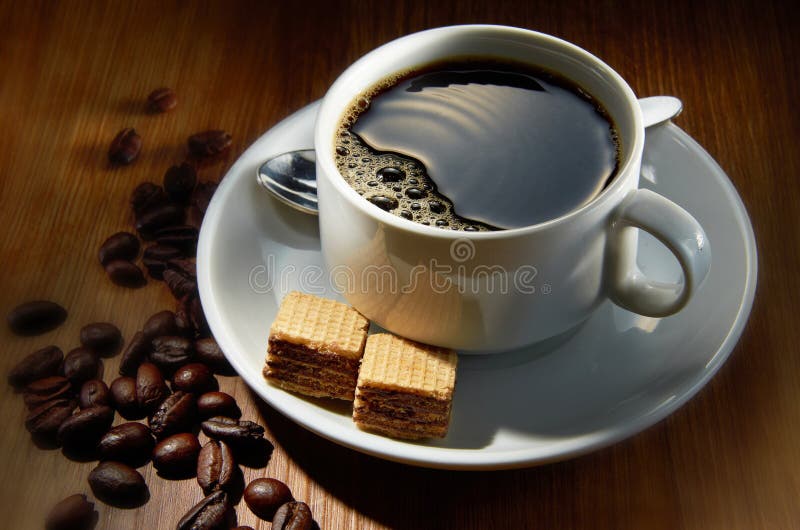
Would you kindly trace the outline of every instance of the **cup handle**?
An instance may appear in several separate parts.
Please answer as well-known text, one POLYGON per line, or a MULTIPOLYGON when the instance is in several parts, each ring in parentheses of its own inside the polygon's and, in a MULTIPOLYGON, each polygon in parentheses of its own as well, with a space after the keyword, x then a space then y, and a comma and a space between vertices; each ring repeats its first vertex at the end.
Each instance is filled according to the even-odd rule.
POLYGON ((608 243, 609 269, 609 298, 618 305, 633 312, 650 317, 664 317, 675 313, 684 307, 709 272, 711 257, 710 247, 705 232, 696 219, 680 206, 653 191, 638 189, 631 192, 618 207, 611 225, 608 243), (636 235, 631 228, 638 228, 647 232, 656 238, 669 249, 679 262, 683 272, 683 282, 672 283, 655 281, 646 277, 636 266, 636 235))

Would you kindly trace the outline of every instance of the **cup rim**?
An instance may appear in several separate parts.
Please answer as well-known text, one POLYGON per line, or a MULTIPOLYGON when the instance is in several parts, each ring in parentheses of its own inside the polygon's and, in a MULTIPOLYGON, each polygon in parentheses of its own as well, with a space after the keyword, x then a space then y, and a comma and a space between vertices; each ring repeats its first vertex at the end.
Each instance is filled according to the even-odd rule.
MULTIPOLYGON (((605 206, 607 202, 627 188, 624 176, 635 170, 644 148, 644 128, 642 114, 635 94, 628 84, 616 71, 595 55, 572 43, 554 36, 528 29, 510 26, 486 24, 465 24, 439 27, 425 30, 403 36, 388 42, 366 53, 342 72, 328 90, 317 113, 314 142, 317 154, 318 178, 326 178, 336 191, 358 210, 380 222, 395 229, 428 237, 451 240, 464 238, 490 240, 533 234, 565 224, 605 206), (620 90, 631 107, 634 123, 634 137, 631 146, 619 167, 611 183, 589 202, 558 217, 528 226, 483 232, 471 232, 460 230, 447 230, 404 219, 369 203, 348 184, 337 168, 334 159, 332 138, 323 137, 323 125, 320 118, 334 106, 331 96, 354 75, 377 56, 382 54, 413 39, 422 39, 434 34, 457 34, 470 31, 477 32, 502 31, 519 36, 532 37, 546 42, 550 45, 568 49, 572 55, 600 72, 620 90)), ((333 115, 340 120, 346 106, 336 105, 333 115)), ((378 83, 382 78, 375 78, 370 84, 378 83)))

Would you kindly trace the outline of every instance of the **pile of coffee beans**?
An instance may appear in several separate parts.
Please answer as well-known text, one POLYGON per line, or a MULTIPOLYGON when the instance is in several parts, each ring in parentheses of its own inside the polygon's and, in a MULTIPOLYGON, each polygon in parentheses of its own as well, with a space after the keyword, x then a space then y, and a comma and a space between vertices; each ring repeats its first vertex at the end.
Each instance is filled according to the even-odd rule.
MULTIPOLYGON (((133 289, 147 284, 143 268, 152 279, 164 282, 175 299, 175 310, 162 310, 152 315, 127 343, 119 362, 119 376, 105 383, 103 359, 119 354, 125 344, 119 327, 109 322, 90 323, 80 329, 79 345, 66 354, 55 344, 41 348, 21 359, 8 375, 8 382, 22 395, 28 413, 24 424, 37 443, 62 448, 66 457, 100 461, 86 479, 95 498, 110 506, 131 509, 149 502, 149 488, 138 469, 151 461, 161 479, 195 478, 205 497, 177 522, 176 529, 249 528, 236 526, 235 506, 242 497, 257 517, 273 521, 273 528, 311 529, 314 522, 308 505, 295 501, 286 485, 275 479, 260 477, 245 487, 241 466, 265 467, 273 448, 259 424, 241 419, 241 410, 232 396, 220 391, 217 376, 235 374, 211 334, 199 301, 195 260, 199 228, 217 183, 197 180, 199 164, 225 152, 231 144, 231 135, 221 130, 208 130, 188 137, 189 160, 168 169, 161 185, 145 181, 134 188, 130 202, 136 233, 124 231, 111 235, 100 246, 97 258, 114 284, 133 289), (125 421, 112 428, 117 412, 125 421), (208 440, 203 445, 197 435, 200 430, 208 440), (135 264, 141 253, 142 268, 135 264)), ((36 335, 56 328, 67 319, 67 311, 57 303, 39 300, 19 305, 8 316, 9 327, 18 335, 36 335)), ((84 494, 73 495, 58 503, 47 515, 46 530, 87 530, 97 525, 98 513, 84 494)), ((110 146, 109 159, 115 165, 128 165, 138 157, 143 141, 133 128, 120 130, 110 146)), ((173 109, 178 101, 173 91, 165 87, 149 94, 148 110, 159 113, 173 109)))

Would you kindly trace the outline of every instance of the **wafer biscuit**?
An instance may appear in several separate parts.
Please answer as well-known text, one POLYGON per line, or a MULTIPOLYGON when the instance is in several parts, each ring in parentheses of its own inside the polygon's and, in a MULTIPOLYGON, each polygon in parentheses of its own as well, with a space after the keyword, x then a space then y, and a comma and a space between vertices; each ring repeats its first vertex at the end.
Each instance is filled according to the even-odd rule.
POLYGON ((346 304, 298 292, 290 292, 284 299, 270 330, 268 353, 263 373, 267 380, 286 389, 317 397, 328 397, 353 400, 359 362, 362 355, 369 323, 362 315, 346 304))
POLYGON ((412 438, 443 437, 447 431, 456 376, 457 355, 452 350, 425 345, 389 334, 376 334, 368 338, 359 374, 355 398, 353 420, 361 428, 400 438, 412 438))

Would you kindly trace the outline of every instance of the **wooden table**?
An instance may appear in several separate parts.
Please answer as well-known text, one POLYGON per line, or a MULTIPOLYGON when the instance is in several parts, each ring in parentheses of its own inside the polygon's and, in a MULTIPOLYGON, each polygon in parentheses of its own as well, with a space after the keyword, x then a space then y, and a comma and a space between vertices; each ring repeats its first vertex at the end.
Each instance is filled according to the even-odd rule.
MULTIPOLYGON (((287 482, 297 498, 309 503, 321 528, 421 528, 800 529, 800 327, 797 323, 800 261, 800 174, 798 92, 800 11, 783 1, 697 2, 318 2, 5 2, 0 2, 0 306, 3 315, 21 301, 38 298, 56 299, 70 310, 69 320, 57 330, 40 337, 18 338, 0 325, 0 374, 33 349, 52 342, 67 350, 78 344, 78 328, 91 321, 113 321, 129 339, 151 313, 174 305, 164 285, 155 281, 136 291, 111 285, 96 259, 97 246, 108 235, 131 225, 126 202, 135 183, 160 179, 167 167, 183 160, 188 133, 220 127, 234 134, 233 150, 224 162, 202 169, 201 179, 219 179, 242 151, 265 130, 296 109, 321 96, 346 65, 382 42, 420 29, 457 23, 491 22, 532 28, 566 38, 604 58, 628 80, 638 95, 676 94, 686 103, 677 123, 702 144, 727 172, 744 200, 755 228, 760 258, 758 295, 746 330, 727 364, 699 395, 667 420, 626 441, 581 458, 525 470, 474 473, 427 470, 381 461, 340 447, 303 430, 257 399, 238 378, 222 378, 222 389, 237 396, 246 417, 264 423, 276 448, 266 469, 246 469, 247 480, 267 475, 287 482), (135 127, 145 139, 142 155, 132 167, 110 169, 105 155, 112 136, 125 126, 135 127), (150 90, 165 84, 177 90, 179 107, 165 115, 146 114, 143 101, 150 90)), ((75 492, 89 492, 85 478, 94 464, 69 461, 58 450, 37 450, 23 426, 25 412, 21 398, 0 385, 0 527, 40 528, 44 512, 56 501, 75 492)), ((149 466, 142 468, 153 498, 138 510, 117 510, 98 503, 101 528, 169 528, 202 496, 194 480, 164 481, 149 466)), ((266 529, 242 503, 238 506, 239 523, 266 529)), ((119 358, 106 360, 106 381, 115 377, 119 358)))

